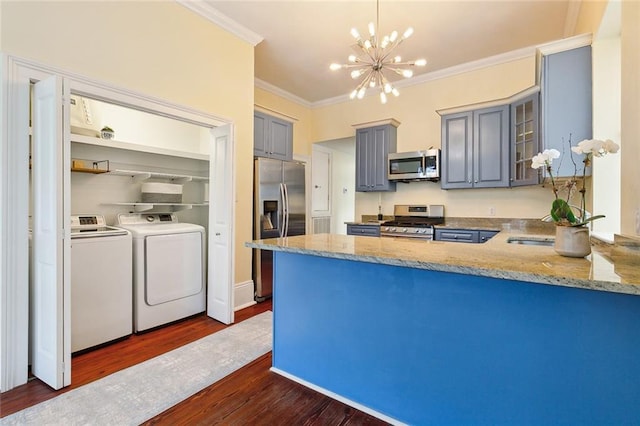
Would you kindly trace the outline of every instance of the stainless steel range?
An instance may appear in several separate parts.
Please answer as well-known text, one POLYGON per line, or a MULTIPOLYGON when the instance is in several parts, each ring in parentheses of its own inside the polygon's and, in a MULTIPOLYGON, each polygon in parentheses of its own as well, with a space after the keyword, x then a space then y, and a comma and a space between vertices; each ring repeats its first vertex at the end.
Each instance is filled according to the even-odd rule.
POLYGON ((399 237, 416 238, 426 240, 433 240, 433 226, 443 224, 444 222, 444 205, 394 205, 394 220, 385 222, 381 224, 380 233, 381 237, 399 237))

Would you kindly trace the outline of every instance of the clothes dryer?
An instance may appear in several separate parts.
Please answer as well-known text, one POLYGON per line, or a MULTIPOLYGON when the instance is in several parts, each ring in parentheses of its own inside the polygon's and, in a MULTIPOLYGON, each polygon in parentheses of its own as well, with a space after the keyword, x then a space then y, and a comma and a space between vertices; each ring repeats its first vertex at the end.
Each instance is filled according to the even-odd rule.
POLYGON ((205 230, 200 224, 180 223, 174 213, 158 214, 147 214, 135 213, 118 215, 118 226, 131 231, 133 243, 133 283, 134 331, 139 332, 172 322, 204 311, 206 307, 205 230))

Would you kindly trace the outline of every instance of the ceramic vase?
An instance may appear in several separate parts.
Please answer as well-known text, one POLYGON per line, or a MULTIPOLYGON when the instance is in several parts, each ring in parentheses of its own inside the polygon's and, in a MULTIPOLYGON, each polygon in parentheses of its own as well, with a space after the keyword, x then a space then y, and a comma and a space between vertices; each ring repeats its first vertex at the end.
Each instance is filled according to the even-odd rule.
POLYGON ((591 252, 591 248, 589 230, 586 226, 573 227, 567 226, 556 226, 556 234, 554 248, 557 253, 563 256, 580 258, 589 255, 591 252))

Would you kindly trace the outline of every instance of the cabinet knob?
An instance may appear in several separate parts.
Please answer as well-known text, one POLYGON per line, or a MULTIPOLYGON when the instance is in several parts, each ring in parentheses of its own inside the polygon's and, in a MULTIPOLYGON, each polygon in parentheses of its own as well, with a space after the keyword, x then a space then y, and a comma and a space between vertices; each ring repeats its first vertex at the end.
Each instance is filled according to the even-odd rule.
POLYGON ((478 183, 477 179, 474 183, 478 183))

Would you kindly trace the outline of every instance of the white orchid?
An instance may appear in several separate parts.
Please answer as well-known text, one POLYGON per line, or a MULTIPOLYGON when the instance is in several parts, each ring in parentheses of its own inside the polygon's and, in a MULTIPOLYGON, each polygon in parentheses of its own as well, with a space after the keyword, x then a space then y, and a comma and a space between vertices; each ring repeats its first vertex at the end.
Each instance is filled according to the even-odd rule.
POLYGON ((549 167, 554 159, 560 158, 560 152, 555 149, 547 149, 532 158, 532 163, 531 168, 537 169, 544 166, 549 167))
POLYGON ((577 146, 571 147, 572 151, 577 154, 592 155, 595 157, 601 157, 608 153, 616 153, 619 149, 619 145, 609 139, 604 141, 595 139, 589 140, 584 140, 579 142, 577 146))
POLYGON ((580 215, 576 216, 573 212, 569 202, 573 192, 578 183, 576 179, 577 170, 577 166, 575 162, 576 168, 573 178, 566 181, 566 183, 561 187, 567 191, 567 200, 559 198, 559 190, 554 179, 551 166, 553 160, 560 157, 560 152, 554 149, 545 150, 533 157, 531 167, 537 169, 544 166, 551 180, 552 188, 555 198, 552 204, 551 215, 556 224, 567 226, 581 226, 595 219, 605 217, 602 215, 598 215, 587 218, 585 197, 586 191, 585 183, 586 179, 586 168, 591 165, 591 157, 601 157, 609 153, 616 153, 620 149, 619 145, 608 139, 603 141, 595 139, 581 141, 577 146, 571 146, 571 137, 569 137, 569 144, 572 152, 580 155, 584 155, 583 161, 582 178, 582 187, 579 191, 581 195, 580 215))

